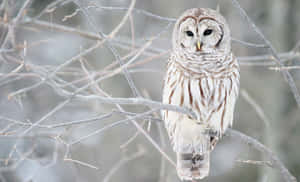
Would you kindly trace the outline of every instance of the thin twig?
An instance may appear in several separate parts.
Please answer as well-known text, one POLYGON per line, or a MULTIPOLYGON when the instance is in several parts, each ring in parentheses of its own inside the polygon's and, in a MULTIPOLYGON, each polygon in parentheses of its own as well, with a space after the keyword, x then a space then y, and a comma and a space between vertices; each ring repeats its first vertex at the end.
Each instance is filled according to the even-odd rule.
POLYGON ((69 158, 64 158, 63 160, 65 161, 74 163, 79 164, 83 166, 91 168, 97 170, 99 170, 99 167, 93 165, 85 162, 69 158))
POLYGON ((253 107, 260 118, 264 123, 267 128, 270 128, 270 123, 271 123, 269 119, 266 115, 265 113, 259 104, 248 94, 246 90, 242 89, 241 92, 241 96, 253 107))
MULTIPOLYGON (((133 10, 135 13, 142 14, 149 17, 164 21, 175 23, 176 19, 177 18, 174 18, 164 17, 153 13, 145 10, 143 9, 133 8, 133 10)), ((90 6, 86 7, 89 8, 93 8, 101 10, 109 10, 109 11, 113 10, 124 11, 128 11, 129 8, 127 7, 121 7, 105 6, 99 6, 92 2, 90 6)))
POLYGON ((140 147, 139 146, 139 150, 133 154, 132 154, 128 156, 126 156, 120 159, 110 170, 103 178, 103 182, 107 182, 110 181, 110 180, 114 173, 116 173, 116 171, 120 169, 122 166, 128 162, 129 162, 144 155, 145 155, 146 152, 140 147))
POLYGON ((78 139, 68 144, 71 145, 69 146, 77 144, 91 137, 99 134, 107 130, 119 125, 127 122, 131 120, 142 118, 158 110, 160 110, 156 108, 151 110, 150 110, 146 112, 139 114, 134 115, 136 116, 130 116, 126 119, 120 120, 107 125, 93 132, 78 139))
POLYGON ((110 33, 108 37, 112 38, 115 37, 115 36, 124 25, 125 23, 129 18, 130 14, 131 14, 134 7, 136 3, 136 0, 131 0, 131 3, 126 13, 123 17, 121 21, 115 29, 110 33))
POLYGON ((273 152, 258 141, 257 140, 246 135, 238 131, 230 129, 227 129, 227 131, 225 134, 226 136, 230 136, 232 139, 239 140, 244 143, 245 143, 253 148, 254 148, 259 151, 266 155, 270 160, 272 163, 272 165, 273 167, 278 169, 283 178, 286 182, 297 182, 296 178, 293 176, 283 164, 273 152))
POLYGON ((26 0, 23 5, 19 11, 17 15, 14 19, 13 21, 15 25, 16 24, 17 24, 24 15, 25 12, 27 7, 31 4, 32 0, 26 0))
MULTIPOLYGON (((279 56, 275 49, 272 45, 268 39, 266 39, 264 35, 261 31, 250 18, 245 11, 240 5, 238 1, 236 0, 231 0, 233 4, 239 11, 242 17, 246 19, 246 20, 257 34, 258 34, 268 47, 269 48, 271 53, 274 58, 274 60, 277 64, 278 66, 282 67, 283 65, 282 61, 279 56)), ((298 106, 300 109, 300 97, 298 89, 292 76, 288 71, 289 70, 282 70, 282 73, 284 78, 288 83, 290 87, 295 99, 298 106)))
MULTIPOLYGON (((130 7, 127 12, 123 19, 121 21, 111 33, 106 37, 104 33, 102 33, 102 31, 98 29, 97 28, 95 24, 91 18, 90 13, 84 8, 82 6, 80 2, 80 0, 74 0, 74 1, 79 7, 82 11, 83 13, 86 17, 88 21, 88 22, 92 27, 101 37, 105 37, 106 38, 105 41, 107 47, 113 54, 116 60, 119 62, 120 66, 121 66, 124 64, 120 56, 117 51, 111 44, 109 39, 112 39, 126 22, 135 4, 135 0, 132 0, 131 3, 130 7)), ((128 72, 127 68, 125 66, 122 70, 127 81, 131 89, 135 95, 138 95, 138 91, 133 82, 132 78, 128 72)))
POLYGON ((265 48, 268 47, 264 44, 256 44, 240 40, 235 38, 231 38, 232 41, 238 43, 239 43, 246 46, 260 48, 265 48))
POLYGON ((187 114, 193 118, 197 118, 196 117, 195 113, 191 110, 190 109, 177 106, 176 105, 164 104, 160 102, 155 101, 143 98, 113 98, 105 97, 94 95, 82 96, 84 95, 77 95, 73 97, 77 98, 75 99, 91 100, 97 100, 104 103, 112 104, 131 105, 143 105, 148 106, 152 108, 156 107, 160 107, 163 110, 169 110, 179 112, 185 114, 187 114))
POLYGON ((273 168, 273 166, 271 162, 269 161, 261 161, 247 160, 242 160, 239 159, 235 161, 238 162, 248 164, 252 164, 256 165, 267 166, 273 168))
POLYGON ((59 4, 63 2, 63 1, 67 1, 65 0, 56 0, 46 6, 38 15, 36 15, 34 19, 38 19, 51 9, 55 9, 58 3, 59 4))
POLYGON ((300 66, 285 66, 281 67, 269 67, 270 70, 279 71, 285 70, 289 70, 300 69, 300 66))

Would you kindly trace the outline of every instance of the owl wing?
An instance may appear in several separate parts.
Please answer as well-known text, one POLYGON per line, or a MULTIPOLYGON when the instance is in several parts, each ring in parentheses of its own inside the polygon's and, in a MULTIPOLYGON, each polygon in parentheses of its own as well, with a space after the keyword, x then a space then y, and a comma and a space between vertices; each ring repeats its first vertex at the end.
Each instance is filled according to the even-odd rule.
POLYGON ((211 88, 207 83, 214 82, 214 85, 207 97, 204 93, 204 97, 200 97, 201 102, 200 109, 199 113, 201 122, 206 123, 215 130, 221 135, 225 132, 228 127, 232 125, 233 118, 233 114, 236 100, 238 95, 238 83, 234 77, 234 75, 224 78, 211 81, 209 77, 205 84, 201 84, 200 88, 201 87, 211 88))
MULTIPOLYGON (((207 121, 209 126, 218 133, 220 137, 226 130, 229 126, 232 126, 233 120, 233 116, 235 104, 237 97, 237 93, 236 95, 232 88, 228 88, 231 87, 235 87, 231 82, 230 84, 229 84, 222 89, 216 94, 215 92, 215 95, 219 94, 222 95, 218 101, 215 101, 215 104, 209 108, 207 112, 209 113, 207 117, 207 121)), ((225 80, 226 83, 229 80, 225 80)))

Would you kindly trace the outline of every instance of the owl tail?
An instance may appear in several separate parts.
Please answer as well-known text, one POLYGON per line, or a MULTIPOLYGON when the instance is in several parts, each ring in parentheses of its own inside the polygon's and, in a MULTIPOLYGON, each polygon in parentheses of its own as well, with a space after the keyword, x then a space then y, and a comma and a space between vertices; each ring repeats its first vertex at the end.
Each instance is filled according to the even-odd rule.
POLYGON ((178 175, 181 180, 198 180, 202 179, 207 176, 208 176, 209 173, 210 153, 209 151, 206 152, 201 154, 193 153, 187 153, 185 154, 181 153, 177 153, 177 171, 178 175))

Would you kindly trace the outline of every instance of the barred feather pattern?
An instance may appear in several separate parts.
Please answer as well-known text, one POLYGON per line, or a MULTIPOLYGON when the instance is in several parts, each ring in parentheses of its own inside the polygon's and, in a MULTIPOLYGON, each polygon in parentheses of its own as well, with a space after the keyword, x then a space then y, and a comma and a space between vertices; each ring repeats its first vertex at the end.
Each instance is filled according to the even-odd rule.
POLYGON ((196 119, 191 118, 187 115, 171 111, 163 111, 162 113, 169 136, 173 146, 173 150, 177 153, 177 168, 182 170, 177 170, 179 177, 186 180, 201 179, 209 174, 209 153, 214 147, 216 143, 224 133, 228 127, 232 125, 235 102, 238 96, 239 86, 239 66, 236 59, 232 53, 225 54, 221 52, 218 54, 209 54, 205 53, 196 56, 192 54, 181 55, 172 53, 168 62, 166 75, 164 83, 163 98, 163 103, 186 107, 192 109, 197 115, 196 119), (215 137, 211 136, 207 131, 212 131, 216 133, 215 137), (199 164, 195 164, 195 156, 204 160, 198 160, 199 164), (194 174, 195 171, 200 171, 199 174, 194 174))

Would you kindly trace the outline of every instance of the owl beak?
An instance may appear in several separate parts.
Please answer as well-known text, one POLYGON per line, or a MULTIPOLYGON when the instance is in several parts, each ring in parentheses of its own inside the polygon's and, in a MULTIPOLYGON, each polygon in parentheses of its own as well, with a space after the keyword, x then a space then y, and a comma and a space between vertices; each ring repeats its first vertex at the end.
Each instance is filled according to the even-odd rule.
POLYGON ((202 42, 198 41, 197 41, 196 45, 197 51, 201 51, 203 43, 202 45, 202 42))

